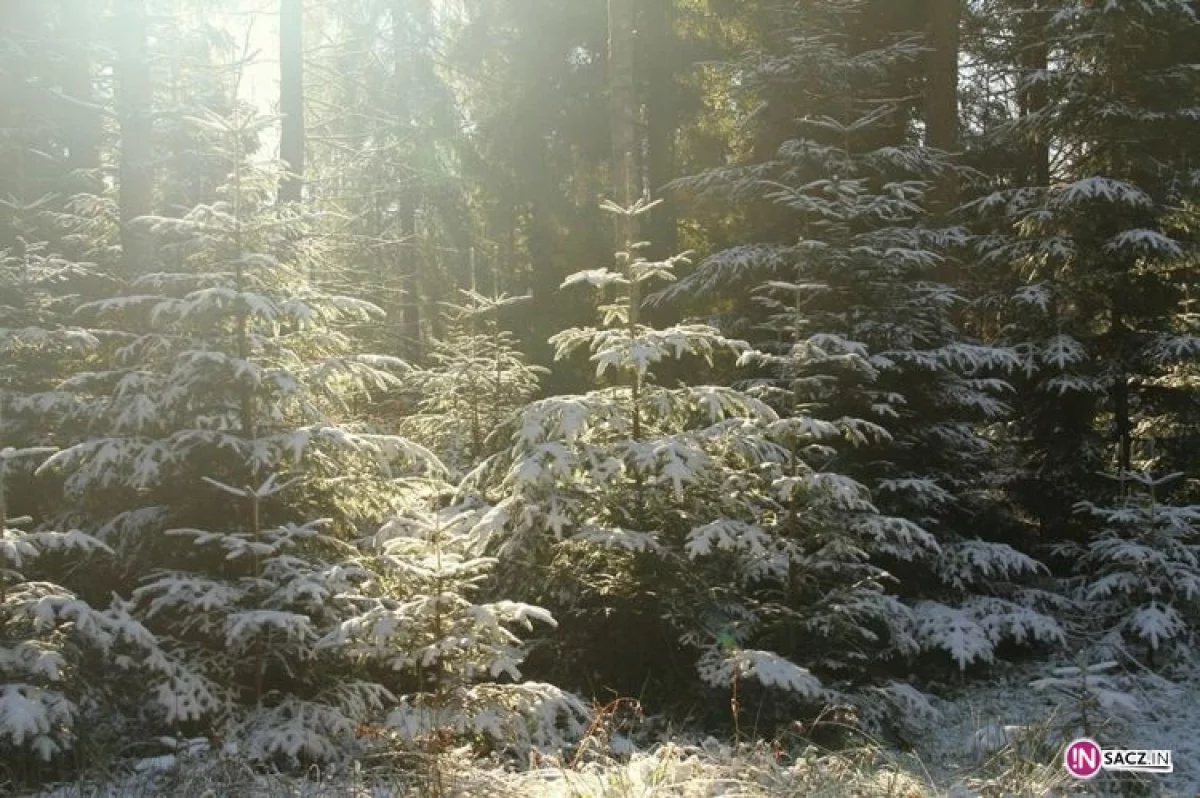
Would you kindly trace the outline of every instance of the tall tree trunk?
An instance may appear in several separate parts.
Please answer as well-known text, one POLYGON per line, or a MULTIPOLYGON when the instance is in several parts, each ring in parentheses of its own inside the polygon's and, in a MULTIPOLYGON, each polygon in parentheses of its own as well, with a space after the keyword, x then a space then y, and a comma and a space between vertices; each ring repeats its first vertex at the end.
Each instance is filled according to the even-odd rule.
POLYGON ((1115 345, 1114 365, 1116 366, 1111 394, 1117 450, 1117 467, 1119 474, 1131 471, 1132 461, 1132 436, 1133 428, 1130 398, 1129 370, 1126 366, 1127 350, 1126 342, 1130 336, 1130 331, 1125 322, 1125 315, 1122 309, 1123 301, 1122 297, 1114 297, 1112 313, 1112 333, 1115 345))
MULTIPOLYGON (((529 324, 522 330, 529 336, 523 343, 533 362, 545 365, 553 362, 552 348, 547 341, 561 317, 563 293, 558 289, 564 279, 556 263, 553 206, 562 199, 556 197, 544 175, 533 182, 528 216, 524 232, 529 262, 529 282, 526 292, 531 296, 529 324)), ((552 389, 549 383, 545 389, 552 389)))
MULTIPOLYGON (((608 0, 609 39, 608 43, 610 116, 612 151, 610 169, 610 189, 613 201, 626 205, 633 202, 637 194, 635 179, 638 148, 637 133, 637 102, 634 79, 635 0, 608 0)), ((618 225, 617 246, 623 248, 626 242, 625 231, 618 225)))
POLYGON ((288 174, 281 182, 277 197, 281 203, 301 201, 302 196, 303 176, 305 169, 305 137, 303 59, 303 0, 280 0, 280 110, 283 117, 280 144, 280 158, 287 166, 288 174))
MULTIPOLYGON (((911 122, 919 101, 912 97, 915 83, 923 77, 923 63, 891 63, 885 74, 865 77, 848 91, 846 99, 850 111, 842 121, 848 123, 860 115, 859 100, 886 101, 893 109, 879 125, 870 126, 870 132, 854 134, 852 149, 902 145, 910 140, 911 122)), ((859 54, 890 46, 898 37, 918 35, 927 24, 928 16, 927 3, 942 0, 866 0, 860 10, 849 17, 849 48, 852 53, 859 54)))
MULTIPOLYGON (((31 186, 27 169, 28 150, 35 139, 27 117, 35 106, 31 90, 33 66, 26 59, 14 59, 4 65, 10 70, 0 79, 0 145, 0 195, 14 197, 20 202, 43 194, 39 186, 31 186)), ((39 7, 31 0, 13 0, 7 3, 0 2, 0 46, 19 51, 28 47, 43 25, 39 7)), ((13 257, 23 257, 23 245, 16 237, 19 213, 17 208, 0 205, 0 248, 15 247, 13 257)))
POLYGON ((119 164, 119 197, 123 259, 126 276, 133 277, 147 267, 150 259, 150 240, 130 223, 134 219, 153 212, 153 175, 154 143, 152 109, 153 93, 147 51, 147 16, 144 0, 117 0, 118 53, 115 65, 120 133, 119 164))
POLYGON ((401 200, 399 211, 400 235, 403 242, 400 246, 401 260, 401 271, 404 295, 401 316, 401 332, 404 342, 406 356, 415 359, 419 358, 423 351, 421 316, 423 288, 422 290, 420 268, 421 256, 416 238, 415 211, 411 199, 406 197, 401 200))
MULTIPOLYGON (((1046 0, 1035 0, 1020 25, 1018 58, 1021 69, 1022 88, 1019 95, 1022 116, 1029 116, 1044 111, 1048 102, 1044 73, 1048 68, 1048 53, 1045 35, 1045 26, 1047 21, 1046 0)), ((1036 132, 1029 140, 1029 178, 1036 186, 1048 186, 1050 182, 1050 157, 1048 136, 1036 132)))
MULTIPOLYGON (((675 17, 675 0, 655 0, 642 5, 644 35, 638 37, 639 51, 643 56, 645 83, 647 166, 646 170, 649 190, 658 196, 667 184, 676 177, 676 152, 675 137, 678 120, 675 85, 677 49, 674 29, 675 17)), ((648 219, 646 237, 652 245, 651 257, 668 257, 678 251, 677 216, 673 203, 665 203, 652 211, 648 219)))
POLYGON ((64 37, 67 41, 69 55, 64 65, 63 82, 64 94, 73 102, 67 109, 65 131, 68 149, 68 165, 73 170, 97 170, 100 165, 100 139, 102 132, 101 120, 96 112, 89 107, 94 102, 93 71, 90 42, 92 26, 90 10, 93 5, 89 0, 60 0, 64 37))
MULTIPOLYGON (((927 56, 925 118, 927 146, 949 152, 957 151, 959 144, 959 115, 958 111, 959 55, 961 0, 928 0, 927 32, 929 48, 927 56)), ((938 182, 936 204, 943 210, 948 210, 956 204, 957 186, 953 176, 948 175, 938 182)))
POLYGON ((1127 271, 1118 276, 1108 299, 1110 319, 1108 366, 1113 371, 1110 397, 1112 405, 1118 472, 1122 474, 1131 470, 1134 426, 1133 388, 1131 376, 1136 373, 1137 359, 1137 345, 1131 310, 1137 305, 1129 300, 1134 291, 1127 271))
MULTIPOLYGON (((421 269, 421 256, 416 239, 415 221, 417 188, 412 179, 396 182, 396 200, 400 237, 403 242, 399 247, 400 273, 404 295, 400 313, 402 337, 405 357, 418 359, 423 352, 422 321, 423 291, 421 269)), ((410 103, 406 91, 413 83, 404 72, 413 68, 410 62, 412 47, 408 16, 407 0, 392 0, 390 12, 392 26, 391 41, 393 65, 392 128, 391 141, 397 152, 406 145, 404 136, 411 118, 410 103)))
POLYGON ((1130 407, 1130 391, 1127 374, 1123 368, 1118 370, 1113 389, 1113 403, 1115 420, 1117 444, 1117 469, 1119 473, 1126 473, 1131 471, 1132 461, 1132 423, 1130 407))
MULTIPOLYGON (((611 187, 614 200, 625 206, 631 205, 639 192, 635 186, 636 158, 638 152, 636 88, 635 83, 635 29, 636 11, 635 0, 609 0, 609 54, 610 123, 612 128, 611 187)), ((639 240, 637 220, 630 216, 619 216, 615 238, 617 249, 628 253, 630 263, 635 256, 631 246, 639 240)), ((640 374, 635 371, 629 373, 631 422, 631 436, 637 441, 641 436, 640 396, 642 387, 640 374)), ((629 293, 628 328, 631 337, 636 334, 642 301, 639 282, 630 278, 629 293)))

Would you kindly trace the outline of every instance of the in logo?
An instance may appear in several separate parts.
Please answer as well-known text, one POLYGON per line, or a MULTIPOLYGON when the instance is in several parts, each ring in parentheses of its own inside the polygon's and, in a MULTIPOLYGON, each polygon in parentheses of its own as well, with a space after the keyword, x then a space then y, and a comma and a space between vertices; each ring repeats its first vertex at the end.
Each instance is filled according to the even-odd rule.
POLYGON ((1086 737, 1072 741, 1067 747, 1064 754, 1064 762, 1067 769, 1073 776, 1082 779, 1089 779, 1095 776, 1100 770, 1102 766, 1102 750, 1096 742, 1086 737))
POLYGON ((1082 738, 1072 741, 1066 748, 1064 754, 1064 764, 1069 773, 1080 779, 1091 779, 1101 770, 1168 774, 1173 772, 1172 752, 1168 750, 1149 750, 1103 749, 1092 739, 1082 738))

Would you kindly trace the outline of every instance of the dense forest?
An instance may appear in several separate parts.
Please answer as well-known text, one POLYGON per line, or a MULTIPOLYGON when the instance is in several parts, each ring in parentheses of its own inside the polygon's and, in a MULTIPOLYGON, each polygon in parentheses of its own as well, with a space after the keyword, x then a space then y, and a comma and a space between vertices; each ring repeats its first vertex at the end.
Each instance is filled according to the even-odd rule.
POLYGON ((832 753, 866 738, 897 752, 912 746, 944 697, 1024 668, 1060 698, 1047 766, 1073 736, 1131 748, 1127 673, 1200 694, 1200 442, 1200 7, 1194 0, 2 0, 0 25, 0 790, 78 778, 95 768, 197 745, 279 774, 384 760, 429 795, 459 794, 447 756, 513 772, 550 760, 567 770, 695 735, 790 757, 809 744, 832 753))

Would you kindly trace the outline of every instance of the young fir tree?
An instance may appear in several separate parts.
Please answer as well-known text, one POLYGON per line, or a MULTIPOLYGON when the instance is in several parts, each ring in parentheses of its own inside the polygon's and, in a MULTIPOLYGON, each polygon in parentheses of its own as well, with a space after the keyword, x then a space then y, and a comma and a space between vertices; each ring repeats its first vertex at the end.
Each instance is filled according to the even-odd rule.
POLYGON ((1137 497, 1126 488, 1156 484, 1140 472, 1190 471, 1195 462, 1197 336, 1193 311, 1196 183, 1194 39, 1200 24, 1192 2, 1020 4, 1025 42, 1043 56, 1022 71, 1020 90, 1041 100, 996 133, 1009 149, 1038 145, 1044 162, 1041 181, 1002 188, 978 200, 976 207, 995 227, 979 244, 987 264, 1011 266, 1006 328, 1022 357, 1013 435, 1021 460, 1024 505, 1057 547, 1080 608, 1080 636, 1101 642, 1103 660, 1128 646, 1138 653, 1177 652, 1194 631, 1194 499, 1187 484, 1173 496, 1137 497))
MULTIPOLYGON (((433 773, 438 794, 445 792, 438 754, 463 739, 484 740, 526 760, 531 752, 554 753, 582 738, 590 713, 578 699, 548 684, 520 682, 519 666, 525 653, 511 627, 532 628, 532 621, 556 624, 544 609, 509 601, 476 602, 497 562, 484 554, 481 540, 470 533, 486 507, 470 490, 447 506, 442 499, 391 520, 368 544, 360 562, 372 578, 337 599, 352 609, 352 616, 323 639, 321 646, 344 650, 354 661, 378 673, 389 673, 386 682, 399 696, 385 721, 406 743, 424 745, 433 755, 433 773)), ((464 289, 461 304, 451 306, 446 340, 431 342, 430 366, 408 370, 405 382, 415 396, 416 413, 394 421, 399 430, 428 445, 454 471, 468 470, 497 448, 494 432, 537 392, 539 368, 527 366, 509 334, 500 328, 497 313, 524 298, 490 297, 464 289)))
MULTIPOLYGON (((35 468, 60 446, 76 441, 80 432, 74 397, 56 388, 63 375, 79 370, 102 345, 104 332, 78 328, 70 314, 80 295, 94 294, 104 283, 102 266, 61 254, 104 254, 104 235, 91 236, 92 229, 105 230, 103 215, 87 212, 105 206, 102 198, 82 194, 64 203, 59 196, 45 195, 31 201, 20 198, 29 185, 17 181, 16 194, 1 202, 7 245, 0 253, 0 745, 14 766, 8 776, 22 778, 22 753, 47 761, 77 746, 81 737, 96 738, 122 726, 116 716, 126 707, 112 701, 132 659, 151 662, 160 653, 152 636, 125 612, 119 599, 102 611, 91 608, 87 600, 109 600, 88 566, 106 563, 107 545, 73 527, 53 482, 35 478, 35 468)), ((33 156, 18 150, 17 161, 33 156)))
POLYGON ((1099 662, 1056 667, 1051 671, 1051 675, 1034 680, 1030 685, 1033 689, 1050 697, 1055 705, 1055 711, 1046 729, 1048 740, 1053 746, 1062 746, 1081 737, 1091 738, 1105 745, 1120 745, 1119 740, 1129 737, 1131 727, 1144 717, 1144 709, 1139 698, 1129 689, 1128 681, 1121 672, 1117 660, 1108 660, 1099 662))
MULTIPOLYGON (((13 243, 0 251, 0 441, 9 446, 41 446, 62 443, 62 398, 52 390, 59 379, 77 365, 80 358, 100 343, 95 335, 72 324, 71 311, 83 286, 95 282, 96 265, 62 256, 53 242, 41 237, 59 227, 57 221, 68 215, 49 208, 55 198, 48 196, 27 204, 15 198, 0 202, 0 212, 6 213, 13 243)), ((27 485, 22 493, 33 499, 33 485, 27 485)), ((67 243, 62 229, 57 231, 58 244, 67 243)), ((33 507, 23 507, 22 512, 32 511, 33 507)))
POLYGON ((461 259, 447 255, 483 232, 474 227, 481 185, 460 174, 477 156, 472 152, 475 136, 462 136, 460 105, 464 67, 445 51, 464 8, 401 0, 367 0, 357 3, 319 3, 304 9, 307 20, 330 36, 333 46, 304 54, 319 78, 305 86, 310 170, 320 177, 320 201, 324 207, 344 215, 342 245, 347 249, 344 292, 369 299, 388 311, 388 322, 362 332, 375 351, 403 353, 415 362, 425 362, 427 336, 444 337, 436 310, 443 301, 455 302, 457 288, 469 283, 461 259), (377 57, 361 58, 363 52, 377 53, 377 57))
POLYGON ((130 294, 90 303, 80 310, 104 318, 116 343, 97 355, 90 368, 64 381, 61 388, 77 396, 90 435, 49 458, 42 470, 64 475, 64 486, 89 531, 117 551, 121 577, 136 585, 128 611, 160 637, 164 653, 144 665, 151 671, 146 690, 157 724, 185 729, 199 723, 245 741, 253 757, 330 758, 387 695, 377 684, 354 680, 337 656, 314 646, 342 618, 332 598, 368 576, 352 559, 349 536, 400 506, 419 484, 399 480, 441 469, 430 452, 400 437, 364 433, 342 423, 350 400, 396 385, 391 358, 354 354, 340 323, 375 318, 379 311, 366 302, 328 294, 306 277, 319 253, 313 240, 299 236, 308 221, 294 209, 273 206, 279 170, 246 160, 244 145, 271 122, 240 109, 232 117, 195 120, 220 142, 229 178, 212 199, 177 218, 142 219, 158 240, 164 270, 135 277, 130 294))
POLYGON ((481 603, 475 600, 497 561, 482 554, 480 540, 470 533, 483 509, 474 501, 433 510, 415 509, 388 522, 370 542, 360 562, 372 577, 336 599, 351 609, 350 616, 324 637, 319 646, 338 650, 386 677, 400 697, 391 702, 386 722, 406 743, 422 745, 436 755, 465 740, 487 739, 490 745, 527 758, 532 750, 552 755, 579 741, 587 727, 591 711, 577 698, 549 684, 522 682, 519 668, 525 652, 513 628, 533 629, 532 623, 556 624, 546 609, 507 600, 481 603))
POLYGON ((1099 657, 1119 656, 1127 651, 1148 656, 1152 663, 1161 653, 1172 659, 1190 651, 1200 626, 1200 505, 1171 504, 1163 501, 1169 485, 1178 488, 1181 472, 1156 478, 1144 473, 1126 473, 1120 481, 1123 493, 1118 501, 1107 505, 1083 500, 1075 509, 1089 529, 1089 540, 1083 545, 1068 543, 1058 546, 1058 552, 1076 564, 1074 577, 1069 581, 1080 606, 1086 608, 1088 637, 1097 643, 1099 657))
POLYGON ((107 625, 99 614, 69 590, 45 578, 46 569, 38 569, 38 561, 62 553, 85 555, 107 548, 100 542, 79 532, 28 531, 21 528, 33 519, 12 517, 8 513, 9 480, 15 469, 30 470, 28 461, 36 461, 52 451, 45 448, 20 448, 0 447, 0 751, 8 752, 6 760, 17 763, 20 753, 31 752, 46 761, 72 747, 83 698, 88 697, 89 677, 80 666, 90 649, 104 646, 107 625))
MULTIPOLYGON (((70 19, 69 9, 25 2, 8 10, 0 24, 0 74, 5 75, 0 115, 0 447, 27 447, 61 443, 65 432, 52 389, 58 379, 72 371, 80 354, 96 343, 95 337, 79 329, 70 314, 82 294, 87 296, 103 273, 103 266, 87 262, 93 253, 75 237, 79 220, 74 217, 70 193, 77 190, 94 154, 90 150, 98 131, 87 113, 64 113, 63 105, 87 100, 80 85, 64 85, 69 79, 90 80, 85 56, 59 38, 60 33, 78 34, 78 20, 70 19), (59 63, 46 43, 66 44, 74 58, 85 65, 59 63)), ((40 488, 10 470, 10 493, 21 500, 13 512, 42 517, 34 504, 49 505, 40 488)))
POLYGON ((494 431, 536 395, 539 389, 539 377, 546 369, 528 365, 518 349, 511 333, 500 328, 499 313, 523 301, 528 297, 484 296, 473 289, 460 291, 460 302, 447 307, 447 336, 430 343, 429 366, 409 373, 407 381, 415 394, 416 412, 398 420, 399 430, 425 443, 450 467, 467 471, 495 450, 494 431))
POLYGON ((1193 3, 1136 1, 1127 3, 1018 3, 1026 47, 1052 56, 1022 70, 1018 88, 1023 96, 1039 96, 1039 101, 994 134, 996 140, 1009 149, 1041 148, 1041 181, 1021 181, 981 198, 975 207, 997 227, 979 242, 986 265, 1011 267, 1006 327, 1022 358, 1014 433, 1024 457, 1027 507, 1054 539, 1077 533, 1068 510, 1081 497, 1100 499, 1112 487, 1098 478, 1099 472, 1150 469, 1156 471, 1191 470, 1197 423, 1194 386, 1197 340, 1192 302, 1197 187, 1195 129, 1194 33, 1200 28, 1193 3))
POLYGON ((968 238, 963 228, 943 225, 927 209, 939 182, 959 169, 948 154, 916 144, 895 121, 903 110, 878 92, 923 54, 920 38, 897 36, 874 48, 856 44, 867 5, 854 0, 833 3, 801 4, 778 10, 765 47, 735 65, 748 98, 763 102, 756 118, 772 124, 761 137, 774 143, 743 164, 718 168, 677 182, 685 190, 751 207, 767 222, 758 241, 719 252, 658 298, 711 297, 716 290, 754 299, 734 306, 746 315, 729 322, 758 336, 762 374, 754 390, 784 416, 812 416, 843 427, 847 444, 829 452, 828 465, 868 486, 880 509, 914 524, 913 545, 899 552, 890 540, 863 543, 873 563, 893 566, 915 613, 917 648, 947 653, 959 667, 992 660, 1001 642, 1061 642, 1063 630, 1046 612, 1054 596, 1020 584, 1045 568, 1004 541, 1013 523, 987 480, 995 452, 981 431, 1007 414, 1005 373, 1018 364, 1013 351, 968 338, 958 319, 968 302, 965 267, 956 260, 968 238))
MULTIPOLYGON (((552 338, 560 358, 586 351, 605 385, 582 395, 556 396, 531 403, 507 429, 510 447, 483 463, 467 481, 493 502, 475 529, 490 537, 501 564, 501 582, 551 608, 561 624, 554 661, 539 661, 575 684, 633 694, 654 682, 664 703, 706 686, 734 690, 743 679, 778 688, 803 703, 821 703, 881 652, 913 649, 910 613, 881 588, 887 574, 866 560, 867 547, 887 547, 902 557, 933 542, 909 522, 879 514, 858 482, 812 465, 826 458, 827 442, 857 427, 798 415, 783 418, 762 401, 732 388, 707 385, 671 387, 656 384, 655 371, 666 360, 686 360, 694 365, 747 348, 704 324, 682 324, 659 330, 638 319, 641 293, 656 281, 671 279, 680 259, 647 261, 632 240, 617 257, 617 268, 583 271, 568 278, 564 287, 586 284, 608 293, 600 326, 565 330, 552 338)), ((637 217, 651 206, 641 201, 630 208, 605 207, 619 216, 637 217)))

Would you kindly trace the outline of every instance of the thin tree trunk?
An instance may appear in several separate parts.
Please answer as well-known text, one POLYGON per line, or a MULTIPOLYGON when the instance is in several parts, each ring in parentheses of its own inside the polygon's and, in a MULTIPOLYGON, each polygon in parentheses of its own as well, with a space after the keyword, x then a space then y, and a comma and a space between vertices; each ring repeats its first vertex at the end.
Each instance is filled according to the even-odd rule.
MULTIPOLYGON (((551 309, 555 300, 560 298, 559 287, 562 278, 556 273, 554 255, 554 236, 552 228, 551 207, 554 200, 542 179, 535 182, 525 233, 530 267, 530 282, 526 290, 531 296, 533 307, 540 309, 551 309)), ((539 339, 534 345, 542 344, 539 339)), ((540 322, 540 316, 534 315, 540 322)))
MULTIPOLYGON (((949 152, 955 152, 959 146, 958 80, 959 76, 958 60, 959 54, 961 0, 929 0, 927 28, 929 46, 926 74, 926 93, 925 116, 927 146, 949 152)), ((938 182, 936 201, 942 210, 948 210, 956 204, 957 188, 953 175, 948 175, 938 182)))
POLYGON ((100 138, 102 131, 100 117, 89 106, 94 102, 93 67, 90 42, 92 25, 90 10, 93 4, 86 0, 60 0, 64 32, 68 45, 69 56, 64 65, 63 84, 64 94, 73 101, 67 111, 66 133, 68 150, 68 164, 72 170, 97 170, 100 165, 100 138))
POLYGON ((422 353, 421 317, 422 293, 420 267, 420 256, 416 239, 415 222, 415 211, 410 198, 402 197, 398 211, 401 243, 399 246, 403 295, 401 317, 401 332, 405 355, 416 360, 422 353))
MULTIPOLYGON (((656 0, 642 5, 645 35, 637 37, 645 62, 647 175, 650 191, 657 196, 676 175, 676 148, 675 137, 678 120, 675 86, 676 44, 674 32, 675 0, 656 0)), ((652 211, 648 219, 646 236, 652 245, 651 257, 668 257, 678 251, 677 217, 673 203, 665 203, 652 211)))
POLYGON ((153 92, 147 52, 147 18, 144 0, 119 0, 117 6, 118 49, 116 71, 120 133, 119 164, 119 197, 123 259, 127 277, 133 277, 147 267, 150 259, 150 242, 146 235, 131 224, 132 220, 153 213, 153 172, 154 144, 152 110, 153 92))
MULTIPOLYGON (((563 295, 559 288, 563 278, 563 272, 556 258, 556 228, 555 209, 563 201, 546 169, 531 179, 528 189, 528 213, 524 217, 521 231, 525 240, 529 266, 527 292, 531 297, 528 314, 528 323, 520 325, 525 338, 524 345, 532 360, 540 365, 553 362, 552 348, 546 339, 559 328, 564 315, 563 295)), ((549 156, 548 147, 543 140, 537 143, 544 161, 549 156)), ((547 390, 553 390, 553 379, 565 376, 561 371, 551 375, 547 390)))
MULTIPOLYGON (((610 167, 610 190, 614 201, 624 205, 632 203, 636 197, 634 177, 637 151, 637 112, 634 71, 635 0, 608 0, 609 24, 609 84, 612 151, 610 167)), ((622 248, 626 242, 624 230, 618 224, 617 245, 622 248)))
POLYGON ((303 0, 280 0, 280 110, 283 116, 280 144, 280 158, 287 166, 288 174, 280 184, 278 198, 281 203, 300 201, 302 197, 303 177, 305 169, 305 136, 303 58, 303 0))
MULTIPOLYGON (((397 184, 396 200, 401 243, 399 251, 403 296, 401 311, 401 334, 405 356, 414 359, 420 358, 423 351, 422 322, 423 286, 420 266, 421 260, 415 236, 416 189, 411 180, 397 184)), ((393 66, 393 142, 396 147, 404 147, 403 132, 410 122, 409 99, 405 92, 411 81, 406 79, 405 71, 411 68, 411 41, 406 0, 392 0, 390 12, 392 26, 391 39, 393 66)))
POLYGON ((1114 379, 1113 390, 1113 403, 1117 443, 1117 468, 1119 473, 1125 473, 1131 471, 1132 457, 1132 424, 1130 407, 1128 378, 1124 367, 1119 367, 1114 379))
MULTIPOLYGON (((631 206, 639 192, 635 189, 636 157, 638 150, 637 123, 637 100, 635 86, 635 0, 609 0, 609 67, 610 121, 612 133, 611 190, 614 200, 624 206, 631 206)), ((638 221, 631 216, 617 216, 616 249, 627 253, 630 263, 634 259, 633 244, 638 241, 638 221)), ((631 435, 637 441, 641 436, 640 396, 641 392, 641 375, 635 371, 630 376, 631 435)), ((631 340, 638 329, 641 298, 638 282, 630 279, 628 329, 631 340)))
MULTIPOLYGON (((1023 85, 1020 95, 1021 112, 1025 116, 1037 114, 1046 108, 1048 101, 1044 74, 1048 67, 1048 54, 1045 38, 1046 11, 1044 7, 1045 0, 1035 0, 1031 10, 1021 26, 1023 41, 1018 43, 1023 85)), ((1031 136, 1029 153, 1031 176, 1035 186, 1048 186, 1050 182, 1050 157, 1048 137, 1040 132, 1031 136)))
POLYGON ((1124 279, 1119 279, 1115 294, 1110 298, 1112 326, 1114 376, 1111 396, 1113 405, 1114 423, 1117 446, 1117 470, 1122 474, 1131 470, 1132 464, 1133 411, 1130 405, 1130 387, 1128 362, 1132 332, 1127 323, 1126 300, 1129 291, 1128 282, 1124 279))
MULTIPOLYGON (((866 77, 848 93, 847 99, 885 100, 892 105, 891 112, 868 132, 857 133, 852 137, 853 149, 903 145, 910 140, 910 125, 917 101, 910 99, 913 83, 922 77, 925 65, 920 63, 894 63, 888 68, 885 75, 866 77)), ((851 15, 852 22, 849 28, 849 44, 852 53, 858 54, 886 47, 898 36, 919 33, 929 19, 928 3, 940 3, 944 0, 867 0, 859 13, 851 15)), ((859 115, 859 110, 854 108, 844 121, 848 122, 859 115)))

